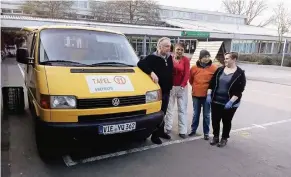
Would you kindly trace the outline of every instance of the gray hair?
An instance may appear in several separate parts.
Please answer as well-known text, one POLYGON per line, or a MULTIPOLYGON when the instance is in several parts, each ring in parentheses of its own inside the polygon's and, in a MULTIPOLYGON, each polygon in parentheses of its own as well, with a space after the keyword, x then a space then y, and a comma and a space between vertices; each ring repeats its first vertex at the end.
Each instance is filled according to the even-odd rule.
POLYGON ((170 42, 171 42, 170 38, 166 37, 163 37, 159 39, 157 43, 157 48, 159 48, 160 47, 162 42, 168 40, 170 42))

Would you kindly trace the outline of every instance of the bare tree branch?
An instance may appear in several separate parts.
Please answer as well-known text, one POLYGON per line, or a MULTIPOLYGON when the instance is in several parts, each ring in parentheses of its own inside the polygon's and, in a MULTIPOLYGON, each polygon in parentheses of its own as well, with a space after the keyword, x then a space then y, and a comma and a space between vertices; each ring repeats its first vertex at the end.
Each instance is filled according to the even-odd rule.
POLYGON ((72 13, 71 8, 73 4, 73 1, 42 1, 38 0, 36 1, 27 1, 23 4, 21 8, 26 12, 37 14, 43 14, 51 18, 57 18, 61 17, 67 12, 68 12, 72 13))
POLYGON ((112 22, 114 21, 118 21, 116 17, 121 17, 121 12, 119 8, 116 3, 112 2, 114 1, 103 2, 91 0, 89 2, 90 9, 91 11, 91 15, 96 19, 102 21, 108 21, 112 22))
POLYGON ((160 20, 159 11, 158 12, 159 7, 157 3, 157 2, 150 0, 147 1, 143 0, 138 0, 116 1, 109 1, 103 2, 102 6, 101 3, 102 2, 98 2, 91 0, 90 5, 90 7, 92 12, 91 14, 95 17, 97 17, 111 15, 111 18, 115 19, 119 19, 121 21, 128 23, 136 24, 143 23, 154 23, 160 20))
POLYGON ((274 23, 274 19, 272 15, 270 18, 262 22, 257 26, 260 27, 265 27, 273 23, 274 23))
POLYGON ((247 17, 247 19, 246 24, 250 25, 252 21, 264 11, 267 9, 267 6, 264 0, 249 0, 247 3, 246 0, 223 0, 222 2, 224 6, 226 12, 233 14, 242 15, 248 16, 247 17))
POLYGON ((289 32, 291 25, 291 14, 289 10, 285 7, 284 2, 283 4, 282 2, 278 4, 276 8, 274 8, 274 15, 273 17, 274 21, 273 21, 277 28, 279 44, 278 48, 278 52, 282 51, 281 50, 283 38, 284 34, 285 34, 288 32, 289 32))

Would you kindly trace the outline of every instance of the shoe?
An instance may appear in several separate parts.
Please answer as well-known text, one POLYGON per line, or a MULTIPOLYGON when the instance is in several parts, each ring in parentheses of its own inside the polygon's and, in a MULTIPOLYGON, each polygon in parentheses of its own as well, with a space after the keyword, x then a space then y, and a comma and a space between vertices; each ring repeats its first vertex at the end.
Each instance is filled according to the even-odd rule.
POLYGON ((180 137, 184 139, 186 138, 186 135, 184 134, 179 134, 180 137))
POLYGON ((166 133, 162 133, 160 136, 161 138, 169 140, 171 139, 171 136, 170 135, 166 133))
POLYGON ((191 132, 188 136, 201 136, 201 134, 195 132, 191 132))
POLYGON ((167 134, 170 134, 171 132, 171 130, 165 130, 166 135, 167 134))
POLYGON ((204 140, 209 140, 209 135, 207 134, 204 135, 204 140))
POLYGON ((153 136, 152 134, 151 138, 151 141, 155 144, 162 144, 162 143, 161 139, 157 136, 153 136))
POLYGON ((189 137, 194 136, 196 135, 196 132, 192 132, 187 136, 191 136, 189 137))
POLYGON ((221 139, 221 140, 217 145, 218 147, 222 147, 226 146, 227 142, 227 139, 221 139))
POLYGON ((219 143, 219 137, 213 137, 212 141, 211 139, 210 145, 214 146, 215 145, 219 143))

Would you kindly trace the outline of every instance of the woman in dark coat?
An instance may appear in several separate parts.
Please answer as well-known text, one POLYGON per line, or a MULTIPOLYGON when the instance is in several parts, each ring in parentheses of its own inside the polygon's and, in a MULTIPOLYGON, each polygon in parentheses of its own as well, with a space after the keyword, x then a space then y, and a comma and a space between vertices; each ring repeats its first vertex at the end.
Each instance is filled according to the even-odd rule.
POLYGON ((209 87, 206 101, 211 105, 212 121, 212 125, 214 137, 210 143, 212 145, 216 145, 219 147, 224 147, 227 143, 228 137, 229 139, 229 134, 231 129, 232 119, 238 107, 239 107, 243 92, 245 88, 246 82, 245 72, 241 68, 237 66, 236 62, 238 58, 238 54, 235 52, 225 53, 225 61, 224 59, 225 66, 218 68, 213 76, 209 87), (219 140, 220 128, 220 124, 221 120, 223 124, 223 128, 222 137, 220 141, 219 140))

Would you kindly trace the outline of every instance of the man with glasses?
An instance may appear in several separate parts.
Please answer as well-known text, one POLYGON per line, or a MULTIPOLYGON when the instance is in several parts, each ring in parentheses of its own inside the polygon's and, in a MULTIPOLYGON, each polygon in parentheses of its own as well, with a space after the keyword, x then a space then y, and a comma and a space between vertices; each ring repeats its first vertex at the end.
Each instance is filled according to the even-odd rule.
MULTIPOLYGON (((157 51, 147 56, 143 59, 138 62, 138 67, 144 72, 150 76, 153 81, 154 82, 159 84, 161 88, 162 94, 162 106, 161 110, 166 114, 167 109, 169 101, 170 90, 172 89, 173 85, 173 62, 172 57, 170 54, 171 46, 171 42, 169 38, 165 37, 158 39, 157 46, 157 51)), ((164 130, 164 121, 163 121, 159 124, 157 128, 153 133, 151 137, 152 142, 156 144, 162 144, 160 137, 166 139, 171 139, 170 135, 166 134, 164 130)))

